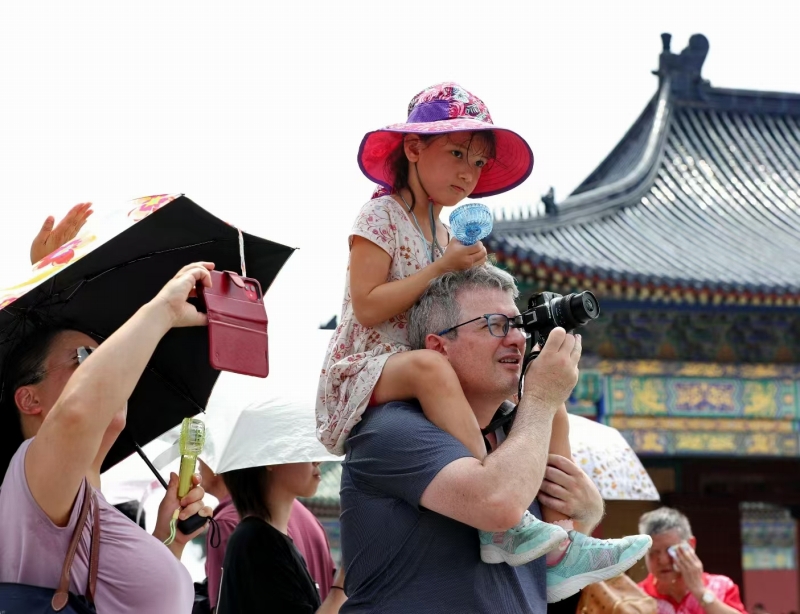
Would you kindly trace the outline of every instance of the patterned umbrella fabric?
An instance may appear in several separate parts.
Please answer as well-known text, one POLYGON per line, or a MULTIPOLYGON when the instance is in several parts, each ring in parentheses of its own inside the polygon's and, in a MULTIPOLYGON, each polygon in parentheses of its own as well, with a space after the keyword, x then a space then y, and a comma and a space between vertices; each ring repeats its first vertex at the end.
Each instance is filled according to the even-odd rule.
POLYGON ((635 453, 628 443, 616 429, 570 413, 570 443, 573 459, 587 474, 593 481, 605 500, 649 500, 656 501, 660 499, 657 489, 635 453))
MULTIPOLYGON (((292 248, 244 233, 212 215, 183 195, 173 194, 140 198, 102 216, 96 215, 79 236, 62 246, 33 266, 33 270, 18 282, 0 286, 0 362, 19 339, 33 328, 49 323, 64 322, 101 340, 110 335, 158 292, 182 266, 195 261, 213 261, 218 270, 241 271, 243 251, 248 276, 258 279, 265 293, 292 252, 292 248)), ((219 374, 208 362, 208 331, 204 328, 184 328, 171 330, 159 345, 128 403, 128 430, 140 444, 145 444, 177 424, 184 418, 203 411, 219 374)), ((106 459, 105 470, 134 451, 131 440, 123 435, 117 441, 106 459)))

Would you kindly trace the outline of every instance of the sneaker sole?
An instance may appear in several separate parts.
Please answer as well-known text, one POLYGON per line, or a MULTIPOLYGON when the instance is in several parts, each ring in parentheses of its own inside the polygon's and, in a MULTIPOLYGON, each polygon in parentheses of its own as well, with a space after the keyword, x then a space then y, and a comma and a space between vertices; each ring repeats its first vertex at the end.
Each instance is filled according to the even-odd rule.
POLYGON ((492 544, 486 545, 481 545, 481 558, 484 563, 491 564, 496 564, 505 563, 513 567, 524 565, 550 552, 564 540, 568 538, 566 532, 561 535, 557 534, 537 548, 525 552, 512 554, 505 551, 501 548, 492 544))
POLYGON ((568 578, 558 585, 552 588, 548 587, 547 592, 547 603, 554 603, 562 600, 576 593, 590 584, 610 579, 617 576, 626 571, 642 558, 650 548, 652 544, 648 544, 635 555, 628 559, 613 566, 575 576, 568 578))

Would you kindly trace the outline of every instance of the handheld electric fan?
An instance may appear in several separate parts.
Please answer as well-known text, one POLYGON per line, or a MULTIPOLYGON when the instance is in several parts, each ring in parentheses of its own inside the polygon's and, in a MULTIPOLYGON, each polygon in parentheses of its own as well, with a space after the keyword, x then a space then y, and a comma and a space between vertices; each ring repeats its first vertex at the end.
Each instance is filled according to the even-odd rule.
POLYGON ((493 217, 488 207, 480 203, 469 203, 458 207, 451 213, 449 220, 452 233, 456 239, 465 245, 472 245, 486 237, 491 233, 493 226, 493 217))
MULTIPOLYGON (((192 477, 195 472, 197 457, 202 451, 205 441, 205 424, 200 420, 192 418, 185 418, 182 423, 179 441, 179 448, 181 456, 178 493, 179 498, 183 498, 192 488, 192 477)), ((174 531, 175 527, 186 535, 193 533, 207 522, 208 518, 196 514, 182 521, 177 520, 180 510, 175 511, 171 525, 171 535, 165 543, 169 544, 173 541, 175 536, 174 531)))
POLYGON ((202 452, 205 441, 205 424, 200 420, 192 418, 185 418, 182 423, 179 441, 179 447, 181 456, 179 489, 178 490, 178 496, 182 498, 191 490, 192 486, 191 478, 195 471, 196 467, 197 456, 202 452))

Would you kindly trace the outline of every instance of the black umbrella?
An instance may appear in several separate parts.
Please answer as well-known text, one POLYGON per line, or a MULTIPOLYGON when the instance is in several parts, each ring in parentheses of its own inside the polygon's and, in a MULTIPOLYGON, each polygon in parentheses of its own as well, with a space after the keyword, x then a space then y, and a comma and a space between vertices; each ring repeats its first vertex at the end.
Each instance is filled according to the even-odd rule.
MULTIPOLYGON (((0 362, 14 344, 33 328, 43 323, 68 322, 77 329, 101 339, 107 338, 149 300, 186 264, 196 261, 214 261, 217 270, 240 270, 240 235, 238 230, 215 217, 184 196, 179 196, 64 268, 55 275, 5 306, 0 312, 0 362)), ((201 328, 172 329, 161 341, 129 401, 127 422, 130 434, 142 445, 180 423, 184 417, 192 416, 204 410, 219 373, 209 365, 208 330, 201 328)), ((293 248, 243 233, 247 277, 257 278, 265 292, 293 252, 293 248)), ((103 469, 107 469, 135 451, 133 438, 121 436, 108 454, 103 469)))

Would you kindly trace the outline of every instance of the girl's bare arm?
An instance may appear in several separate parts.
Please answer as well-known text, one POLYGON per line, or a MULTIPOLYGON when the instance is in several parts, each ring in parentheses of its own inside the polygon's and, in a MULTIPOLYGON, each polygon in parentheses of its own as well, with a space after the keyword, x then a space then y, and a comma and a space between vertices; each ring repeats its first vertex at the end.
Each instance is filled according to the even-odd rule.
POLYGON ((485 263, 486 251, 481 242, 466 247, 455 240, 451 241, 444 256, 413 275, 400 280, 388 281, 392 258, 387 252, 374 243, 362 237, 354 236, 351 249, 350 268, 350 290, 355 317, 363 326, 373 327, 409 310, 423 293, 432 280, 449 271, 462 270, 485 263))
POLYGON ((351 247, 350 270, 350 289, 354 313, 359 323, 367 327, 373 327, 407 311, 419 298, 432 280, 445 272, 439 260, 424 268, 419 272, 404 279, 388 282, 392 259, 387 252, 374 243, 361 237, 355 236, 351 247))

